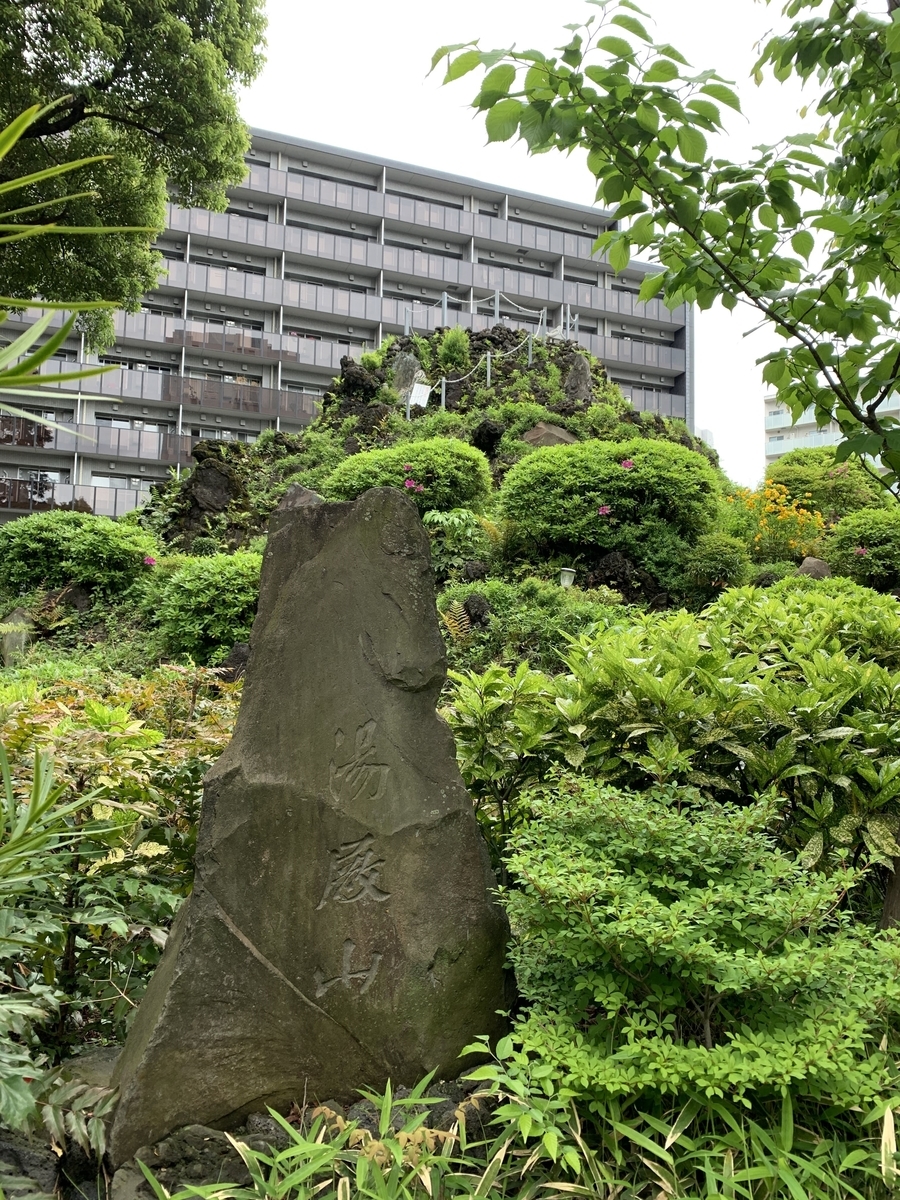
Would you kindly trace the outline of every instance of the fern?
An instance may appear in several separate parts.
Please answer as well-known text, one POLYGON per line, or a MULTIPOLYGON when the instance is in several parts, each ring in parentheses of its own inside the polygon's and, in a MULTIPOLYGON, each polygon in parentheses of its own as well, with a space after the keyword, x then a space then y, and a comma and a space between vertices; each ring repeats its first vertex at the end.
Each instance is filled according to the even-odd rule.
POLYGON ((459 601, 452 601, 441 614, 441 618, 454 640, 463 641, 471 635, 471 620, 463 604, 459 601))

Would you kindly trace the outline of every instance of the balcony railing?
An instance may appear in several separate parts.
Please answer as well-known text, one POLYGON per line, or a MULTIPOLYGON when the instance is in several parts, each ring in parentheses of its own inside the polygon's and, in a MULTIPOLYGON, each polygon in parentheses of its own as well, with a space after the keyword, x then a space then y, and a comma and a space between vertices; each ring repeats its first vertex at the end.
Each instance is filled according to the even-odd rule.
POLYGON ((172 464, 191 464, 191 436, 164 432, 112 428, 108 426, 67 423, 61 427, 55 428, 19 418, 1 416, 0 421, 0 447, 29 448, 70 453, 93 454, 116 458, 120 457, 172 464))
POLYGON ((88 485, 80 485, 45 483, 36 481, 0 479, 0 509, 20 513, 66 508, 112 517, 120 517, 148 499, 149 491, 122 488, 96 487, 88 485))
POLYGON ((272 389, 251 385, 176 376, 165 376, 164 401, 171 405, 186 405, 274 418, 281 417, 305 424, 312 423, 318 411, 317 398, 307 393, 272 389))

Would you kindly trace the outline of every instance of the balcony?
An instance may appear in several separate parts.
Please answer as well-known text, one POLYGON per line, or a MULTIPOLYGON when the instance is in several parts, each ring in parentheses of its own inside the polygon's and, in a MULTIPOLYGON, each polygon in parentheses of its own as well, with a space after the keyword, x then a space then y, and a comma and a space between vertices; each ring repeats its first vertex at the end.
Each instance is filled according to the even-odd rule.
POLYGON ((318 412, 318 399, 308 393, 271 389, 258 386, 176 376, 165 376, 164 401, 171 405, 183 405, 272 418, 285 418, 301 424, 311 424, 318 412))
POLYGON ((63 508, 117 518, 133 510, 148 499, 150 492, 121 488, 95 487, 88 485, 51 484, 25 480, 10 480, 0 479, 0 510, 19 514, 63 508))
POLYGON ((191 440, 190 436, 161 432, 112 428, 108 426, 66 423, 59 429, 19 418, 1 416, 0 421, 0 447, 25 448, 117 458, 129 458, 151 462, 186 465, 191 463, 191 440))

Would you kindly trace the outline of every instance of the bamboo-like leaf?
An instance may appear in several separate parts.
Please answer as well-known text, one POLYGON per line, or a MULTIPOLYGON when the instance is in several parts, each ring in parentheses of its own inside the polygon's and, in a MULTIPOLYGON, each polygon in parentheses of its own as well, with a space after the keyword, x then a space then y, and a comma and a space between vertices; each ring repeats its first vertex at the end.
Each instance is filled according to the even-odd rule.
POLYGON ((24 176, 18 177, 0 184, 0 195, 46 179, 56 177, 70 172, 84 166, 99 162, 108 161, 114 156, 108 155, 98 155, 76 160, 72 162, 58 164, 24 176))
MULTIPOLYGON (((16 376, 31 373, 55 354, 65 341, 74 326, 76 317, 71 315, 58 330, 49 337, 47 341, 31 354, 3 372, 2 379, 7 384, 13 380, 16 376)), ((8 350, 15 348, 17 342, 13 342, 8 350)), ((52 313, 45 316, 52 318, 52 313)), ((45 322, 46 317, 40 320, 45 322)))
POLYGON ((64 196, 36 203, 0 213, 0 221, 7 221, 12 217, 59 205, 69 201, 86 198, 99 198, 99 193, 94 190, 77 193, 71 193, 64 196))
POLYGON ((119 306, 113 301, 51 301, 26 298, 14 298, 0 295, 0 309, 4 310, 36 308, 43 310, 79 312, 103 309, 114 309, 119 306))
POLYGON ((896 1182, 897 1176, 895 1157, 897 1150, 894 1115, 892 1108, 888 1106, 885 1110, 883 1121, 881 1143, 881 1171, 885 1184, 892 1189, 896 1182))
POLYGON ((0 348, 0 371, 8 364, 20 358, 42 335, 53 319, 53 313, 47 313, 35 322, 31 327, 26 330, 8 346, 0 348))

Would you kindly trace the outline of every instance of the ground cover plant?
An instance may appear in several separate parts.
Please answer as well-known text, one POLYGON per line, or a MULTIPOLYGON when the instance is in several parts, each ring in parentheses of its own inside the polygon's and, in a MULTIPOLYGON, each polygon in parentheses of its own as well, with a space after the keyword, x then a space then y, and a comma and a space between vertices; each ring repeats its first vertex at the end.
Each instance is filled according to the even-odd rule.
POLYGON ((164 946, 170 922, 191 885, 201 782, 206 769, 228 741, 237 706, 236 689, 205 670, 162 666, 142 679, 100 670, 60 677, 59 670, 4 672, 0 682, 0 732, 4 825, 0 839, 0 871, 4 880, 0 948, 0 1006, 4 1032, 0 1062, 0 1112, 5 1123, 19 1129, 41 1119, 53 1136, 102 1146, 102 1120, 110 1096, 67 1084, 57 1064, 76 1047, 120 1041, 164 946))

